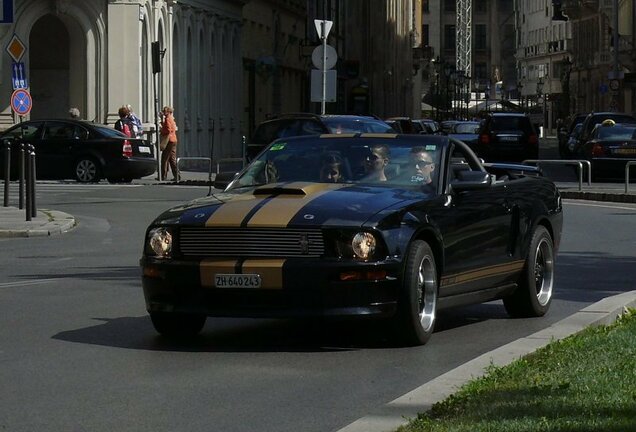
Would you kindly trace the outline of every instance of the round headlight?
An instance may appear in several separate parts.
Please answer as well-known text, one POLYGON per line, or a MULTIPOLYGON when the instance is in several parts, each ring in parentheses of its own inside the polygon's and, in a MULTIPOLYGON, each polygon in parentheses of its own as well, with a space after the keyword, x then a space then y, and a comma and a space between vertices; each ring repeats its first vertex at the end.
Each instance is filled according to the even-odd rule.
POLYGON ((375 237, 371 234, 367 232, 359 232, 353 237, 352 242, 352 248, 354 252, 357 257, 365 260, 372 256, 375 250, 376 246, 376 241, 375 237))
POLYGON ((171 233, 165 228, 155 228, 149 231, 148 238, 148 243, 152 251, 159 257, 169 257, 171 253, 172 247, 172 243, 173 239, 171 233))

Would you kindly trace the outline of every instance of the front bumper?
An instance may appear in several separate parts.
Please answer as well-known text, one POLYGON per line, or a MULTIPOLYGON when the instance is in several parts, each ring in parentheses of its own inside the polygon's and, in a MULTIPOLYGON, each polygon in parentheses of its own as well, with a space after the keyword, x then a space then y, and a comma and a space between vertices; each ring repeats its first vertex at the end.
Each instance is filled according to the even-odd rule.
POLYGON ((211 316, 236 317, 268 317, 272 318, 295 317, 349 317, 353 316, 382 317, 392 316, 396 310, 398 290, 401 283, 400 270, 402 266, 398 260, 363 263, 347 261, 308 259, 287 259, 282 269, 282 284, 273 288, 218 288, 201 285, 201 263, 197 261, 165 261, 144 257, 141 261, 143 270, 142 282, 147 310, 151 312, 166 312, 199 313, 211 316), (340 273, 346 271, 370 272, 386 271, 386 277, 381 280, 358 280, 340 281, 340 273))

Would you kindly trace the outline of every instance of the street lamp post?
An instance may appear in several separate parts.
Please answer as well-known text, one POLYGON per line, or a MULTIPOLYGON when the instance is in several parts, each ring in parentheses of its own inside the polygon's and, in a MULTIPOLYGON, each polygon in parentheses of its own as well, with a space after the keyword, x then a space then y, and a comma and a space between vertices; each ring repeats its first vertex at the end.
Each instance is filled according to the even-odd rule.
POLYGON ((488 114, 489 110, 489 99, 491 87, 490 88, 490 83, 489 80, 486 84, 485 89, 485 93, 486 111, 488 114))
POLYGON ((543 135, 545 135, 545 125, 546 121, 545 117, 546 111, 546 106, 545 95, 543 95, 543 89, 544 83, 542 77, 539 77, 539 78, 536 84, 536 90, 538 99, 538 103, 541 98, 543 99, 542 108, 542 121, 543 135))
POLYGON ((563 60, 562 65, 562 107, 561 118, 564 119, 570 116, 570 95, 569 86, 570 76, 572 68, 572 63, 568 56, 563 60))
POLYGON ((523 102, 523 98, 522 91, 523 85, 520 80, 516 86, 518 98, 519 98, 520 105, 522 112, 525 112, 524 104, 523 102))
POLYGON ((446 90, 445 93, 445 102, 444 106, 448 112, 448 108, 452 108, 450 81, 454 68, 450 63, 444 63, 444 74, 446 78, 445 83, 446 90))

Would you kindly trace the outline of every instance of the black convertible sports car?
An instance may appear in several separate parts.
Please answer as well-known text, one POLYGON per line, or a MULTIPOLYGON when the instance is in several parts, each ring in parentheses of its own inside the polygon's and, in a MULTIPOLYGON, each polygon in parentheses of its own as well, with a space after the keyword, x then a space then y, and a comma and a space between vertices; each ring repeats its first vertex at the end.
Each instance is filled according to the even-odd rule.
POLYGON ((170 337, 191 336, 201 331, 207 316, 262 317, 372 317, 385 319, 399 341, 406 344, 424 344, 433 332, 437 311, 443 308, 500 299, 512 317, 543 316, 550 306, 554 287, 554 264, 562 229, 562 209, 559 190, 533 166, 502 164, 482 164, 465 143, 441 135, 343 134, 278 139, 231 181, 225 190, 168 210, 155 219, 147 230, 141 266, 146 305, 156 331, 170 337))

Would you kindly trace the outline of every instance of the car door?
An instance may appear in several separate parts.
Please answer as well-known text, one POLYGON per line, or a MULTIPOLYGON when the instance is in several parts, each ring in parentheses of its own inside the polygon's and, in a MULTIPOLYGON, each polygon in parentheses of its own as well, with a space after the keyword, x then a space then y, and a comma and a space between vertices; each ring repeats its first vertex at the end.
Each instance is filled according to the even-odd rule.
POLYGON ((46 121, 44 125, 43 132, 39 140, 35 140, 36 152, 37 171, 39 176, 54 178, 73 178, 72 169, 74 161, 73 153, 73 147, 78 144, 79 138, 76 132, 76 126, 72 123, 57 121, 46 121))
POLYGON ((459 171, 483 171, 478 162, 471 162, 475 156, 470 151, 464 143, 454 142, 449 150, 451 157, 447 162, 446 188, 447 194, 442 235, 444 240, 445 269, 440 286, 440 296, 456 295, 501 285, 510 280, 518 270, 508 253, 512 226, 512 215, 509 207, 507 186, 505 182, 495 182, 490 185, 469 190, 455 191, 450 183, 458 176, 459 171))

